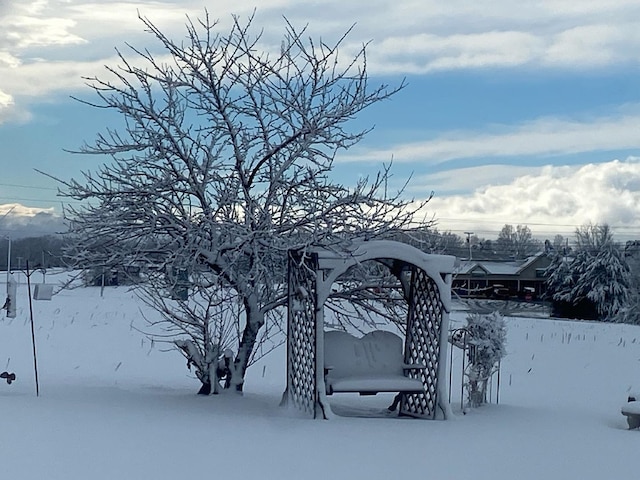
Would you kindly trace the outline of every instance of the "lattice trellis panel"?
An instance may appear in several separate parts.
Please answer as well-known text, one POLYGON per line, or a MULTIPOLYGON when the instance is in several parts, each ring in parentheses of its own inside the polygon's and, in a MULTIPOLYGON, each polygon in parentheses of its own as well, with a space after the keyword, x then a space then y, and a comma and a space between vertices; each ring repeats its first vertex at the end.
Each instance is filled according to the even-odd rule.
POLYGON ((405 363, 425 365, 427 369, 411 371, 408 376, 420 379, 425 387, 425 393, 403 395, 401 403, 401 414, 429 418, 435 418, 438 399, 438 373, 440 349, 440 338, 443 316, 445 311, 436 283, 422 270, 418 268, 413 268, 412 274, 407 324, 407 332, 405 348, 405 363))
POLYGON ((299 409, 313 417, 316 415, 316 406, 317 390, 315 369, 316 365, 316 319, 315 315, 316 305, 316 283, 317 255, 303 256, 297 252, 289 252, 288 267, 288 286, 289 290, 288 303, 287 382, 287 400, 299 409))

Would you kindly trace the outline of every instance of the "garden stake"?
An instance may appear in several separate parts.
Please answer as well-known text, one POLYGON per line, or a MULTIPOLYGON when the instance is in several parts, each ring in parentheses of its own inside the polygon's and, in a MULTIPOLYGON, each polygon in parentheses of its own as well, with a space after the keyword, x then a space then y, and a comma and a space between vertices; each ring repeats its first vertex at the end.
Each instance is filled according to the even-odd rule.
POLYGON ((34 370, 35 378, 36 394, 39 398, 39 386, 38 375, 37 360, 36 351, 35 334, 33 314, 32 303, 32 299, 30 279, 29 263, 27 259, 26 266, 26 271, 28 290, 29 302, 30 314, 31 332, 33 352, 34 370))

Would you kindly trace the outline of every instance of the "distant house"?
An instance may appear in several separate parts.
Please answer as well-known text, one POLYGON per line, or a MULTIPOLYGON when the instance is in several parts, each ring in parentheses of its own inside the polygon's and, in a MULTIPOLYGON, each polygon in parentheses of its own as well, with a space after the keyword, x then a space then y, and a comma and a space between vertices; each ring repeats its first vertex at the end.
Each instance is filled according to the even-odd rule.
POLYGON ((133 265, 121 266, 114 267, 96 267, 83 271, 85 285, 92 286, 107 286, 130 285, 140 282, 141 267, 133 265))
POLYGON ((545 271, 551 262, 551 258, 544 253, 540 253, 519 261, 504 261, 462 260, 454 273, 452 288, 456 294, 463 297, 471 297, 507 298, 516 297, 528 300, 540 297, 545 292, 545 271))

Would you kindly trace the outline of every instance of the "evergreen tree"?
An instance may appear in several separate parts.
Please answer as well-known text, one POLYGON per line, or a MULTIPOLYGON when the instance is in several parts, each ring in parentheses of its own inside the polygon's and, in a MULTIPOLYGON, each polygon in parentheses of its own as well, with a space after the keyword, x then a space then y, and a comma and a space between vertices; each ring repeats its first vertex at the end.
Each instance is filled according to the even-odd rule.
POLYGON ((576 232, 576 248, 572 254, 557 253, 548 269, 547 293, 553 300, 555 313, 564 316, 577 316, 607 320, 612 319, 628 302, 631 283, 630 270, 618 246, 613 240, 612 232, 607 225, 594 225, 590 224, 579 228, 576 232))

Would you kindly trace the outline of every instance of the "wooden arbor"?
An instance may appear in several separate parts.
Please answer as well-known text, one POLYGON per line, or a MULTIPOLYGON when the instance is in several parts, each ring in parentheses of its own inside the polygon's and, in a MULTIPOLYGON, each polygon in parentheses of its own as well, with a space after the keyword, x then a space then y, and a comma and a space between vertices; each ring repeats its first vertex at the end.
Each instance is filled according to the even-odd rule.
POLYGON ((410 416, 435 419, 439 410, 444 418, 451 416, 446 381, 447 338, 451 296, 451 279, 455 258, 450 256, 427 254, 406 244, 393 241, 364 241, 343 252, 319 248, 289 251, 288 267, 287 387, 282 400, 315 418, 330 418, 332 414, 327 399, 324 378, 324 305, 331 291, 332 284, 352 266, 370 260, 379 261, 390 267, 401 283, 405 298, 408 302, 404 356, 405 363, 425 365, 426 369, 408 374, 423 381, 424 393, 402 394, 399 413, 410 416))

